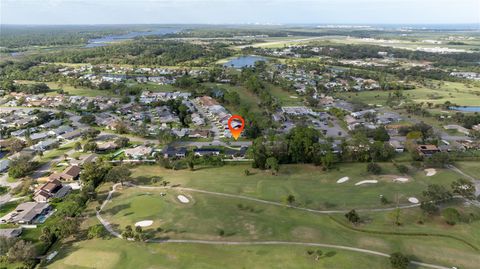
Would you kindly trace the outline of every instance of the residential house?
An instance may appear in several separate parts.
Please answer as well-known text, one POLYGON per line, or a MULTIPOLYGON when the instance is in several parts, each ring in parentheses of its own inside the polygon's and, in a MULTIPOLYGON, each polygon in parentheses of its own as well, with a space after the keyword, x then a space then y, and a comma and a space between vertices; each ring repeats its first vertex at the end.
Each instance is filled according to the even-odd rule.
POLYGON ((162 150, 162 152, 164 156, 164 158, 183 158, 185 157, 187 153, 187 149, 185 147, 177 148, 170 146, 168 146, 162 150))
POLYGON ((69 132, 63 134, 58 136, 58 139, 63 140, 71 140, 79 137, 83 134, 82 130, 79 129, 69 132))
POLYGON ((2 160, 0 160, 0 172, 4 172, 5 171, 9 168, 10 160, 6 159, 2 160))
POLYGON ((418 145, 416 149, 418 153, 422 156, 429 157, 436 153, 441 152, 441 151, 437 146, 433 145, 418 145))
POLYGON ((34 197, 33 199, 37 202, 42 203, 46 203, 51 198, 62 198, 68 194, 71 190, 71 187, 67 185, 63 186, 61 182, 56 179, 54 179, 49 181, 43 185, 35 192, 34 197))
POLYGON ((193 149, 195 156, 202 156, 213 155, 218 156, 220 154, 220 150, 218 149, 209 148, 205 149, 203 148, 193 149))
POLYGON ((58 145, 58 141, 55 139, 48 139, 41 141, 36 144, 31 146, 30 148, 35 151, 40 152, 51 149, 57 146, 58 145))
POLYGON ((22 232, 22 228, 9 228, 5 229, 0 229, 0 237, 13 238, 18 237, 20 236, 22 232))
POLYGON ((393 147, 396 152, 400 153, 404 152, 405 148, 405 147, 402 141, 393 139, 390 139, 389 144, 393 147))
POLYGON ((49 179, 52 180, 60 180, 69 181, 76 180, 79 178, 80 172, 81 170, 79 166, 73 165, 65 169, 63 172, 59 173, 55 173, 49 176, 49 179))
POLYGON ((153 150, 151 147, 143 146, 138 146, 134 148, 125 149, 124 152, 124 154, 128 157, 135 159, 139 159, 143 158, 148 157, 152 154, 153 150))
POLYGON ((60 135, 74 131, 75 130, 71 127, 67 125, 63 125, 55 129, 49 131, 48 134, 56 137, 60 135))
POLYGON ((52 207, 47 203, 27 202, 20 204, 11 212, 1 218, 0 219, 0 223, 5 224, 5 223, 26 224, 32 224, 37 222, 39 217, 47 215, 51 211, 52 207))
POLYGON ((210 133, 210 131, 208 130, 191 130, 189 134, 189 138, 208 138, 210 133))

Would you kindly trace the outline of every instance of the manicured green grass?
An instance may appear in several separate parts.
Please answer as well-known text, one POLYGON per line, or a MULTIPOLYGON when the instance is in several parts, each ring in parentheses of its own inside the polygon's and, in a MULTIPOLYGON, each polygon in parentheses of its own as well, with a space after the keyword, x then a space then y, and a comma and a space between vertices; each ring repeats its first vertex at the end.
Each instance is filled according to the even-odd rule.
POLYGON ((479 178, 480 172, 480 164, 477 162, 457 162, 456 161, 455 166, 461 170, 465 173, 474 177, 479 178))
POLYGON ((61 249, 59 256, 48 267, 53 269, 60 268, 64 269, 83 268, 116 268, 120 269, 125 268, 227 268, 270 268, 274 267, 279 268, 356 268, 360 264, 367 268, 389 268, 388 258, 360 254, 348 251, 314 247, 288 246, 220 246, 189 244, 152 244, 130 243, 118 239, 104 240, 97 239, 79 242, 61 249), (319 250, 331 257, 324 256, 317 261, 313 255, 308 255, 307 250, 319 250))
MULTIPOLYGON (((361 213, 362 217, 368 217, 366 223, 355 227, 372 231, 405 233, 405 235, 378 234, 354 231, 340 225, 328 216, 276 206, 261 204, 238 199, 191 192, 178 192, 174 190, 147 190, 127 188, 121 191, 104 210, 103 216, 112 223, 116 229, 122 229, 126 226, 142 220, 153 220, 154 224, 144 230, 158 238, 218 240, 235 241, 262 241, 274 240, 308 242, 319 242, 367 248, 388 253, 399 250, 405 253, 415 253, 417 259, 429 262, 460 265, 464 268, 473 268, 479 258, 476 251, 460 240, 473 241, 471 237, 475 234, 475 226, 466 225, 458 231, 443 232, 440 228, 430 229, 430 222, 420 226, 412 223, 415 219, 402 219, 408 226, 395 229, 389 220, 388 213, 361 213), (459 240, 435 236, 409 236, 408 233, 434 233, 435 234, 448 234, 461 238, 459 240), (446 258, 442 255, 434 254, 432 248, 436 249, 437 253, 458 253, 462 259, 446 258), (182 204, 175 198, 181 193, 190 198, 190 203, 182 204), (155 232, 158 227, 162 228, 163 232, 155 232), (220 229, 224 231, 224 236, 219 234, 220 229), (166 196, 161 196, 159 192, 165 192, 166 196)), ((342 213, 333 216, 341 222, 345 222, 342 213)), ((419 214, 419 209, 414 209, 415 214, 419 214)))
POLYGON ((193 172, 185 170, 174 171, 164 169, 158 166, 139 166, 133 169, 133 176, 150 178, 157 175, 163 179, 182 186, 261 198, 266 200, 283 202, 288 195, 294 195, 299 205, 315 209, 343 209, 381 207, 379 195, 381 194, 391 200, 398 195, 400 203, 408 203, 407 199, 412 196, 420 198, 422 192, 428 184, 435 183, 448 185, 459 177, 456 173, 448 170, 440 170, 434 177, 426 177, 425 172, 421 170, 413 173, 409 182, 405 183, 392 182, 396 177, 403 177, 391 163, 381 163, 385 175, 377 176, 366 174, 366 163, 350 163, 341 165, 330 171, 324 171, 319 167, 311 165, 281 165, 279 174, 275 176, 268 171, 264 171, 252 169, 249 164, 226 165, 220 168, 200 168, 193 172), (355 186, 356 182, 370 179, 380 180, 378 184, 355 186), (336 181, 345 176, 351 177, 349 181, 338 185, 336 181), (253 175, 244 176, 244 169, 249 169, 253 175))

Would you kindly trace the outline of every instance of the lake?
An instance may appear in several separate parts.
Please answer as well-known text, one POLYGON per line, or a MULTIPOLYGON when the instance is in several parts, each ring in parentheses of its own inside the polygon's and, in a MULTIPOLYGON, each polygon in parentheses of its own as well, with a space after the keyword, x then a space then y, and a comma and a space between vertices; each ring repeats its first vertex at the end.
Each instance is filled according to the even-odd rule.
POLYGON ((152 31, 138 32, 131 32, 126 34, 116 35, 111 35, 105 36, 100 38, 90 39, 85 47, 88 48, 99 47, 106 46, 113 42, 124 41, 133 39, 137 37, 156 35, 163 35, 173 33, 180 31, 180 29, 172 28, 160 28, 152 31))
POLYGON ((239 68, 248 67, 254 66, 255 62, 260 61, 267 61, 267 59, 263 57, 259 56, 241 56, 232 59, 226 63, 225 62, 224 66, 229 67, 239 68))
POLYGON ((458 111, 467 112, 480 112, 480 106, 458 106, 456 107, 449 107, 449 109, 458 111))

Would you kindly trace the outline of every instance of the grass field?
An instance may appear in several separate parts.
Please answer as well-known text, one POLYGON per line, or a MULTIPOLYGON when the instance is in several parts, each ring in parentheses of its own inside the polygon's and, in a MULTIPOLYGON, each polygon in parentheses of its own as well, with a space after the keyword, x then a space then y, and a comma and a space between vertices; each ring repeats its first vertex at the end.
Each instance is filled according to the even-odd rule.
POLYGON ((48 267, 53 269, 96 268, 114 269, 141 268, 227 268, 272 268, 273 265, 277 268, 328 268, 335 269, 354 268, 358 264, 365 265, 365 268, 389 268, 388 260, 380 257, 358 254, 353 252, 314 247, 266 246, 218 246, 187 244, 150 244, 128 243, 119 239, 103 240, 98 239, 78 242, 62 250, 59 258, 48 267), (317 261, 314 257, 307 254, 307 250, 319 250, 331 256, 321 258, 317 261), (91 257, 101 257, 101 259, 95 259, 91 257))
MULTIPOLYGON (((144 230, 157 238, 221 240, 230 241, 245 241, 278 240, 335 244, 352 246, 390 253, 401 250, 414 260, 462 268, 475 268, 480 261, 479 253, 466 243, 480 246, 480 222, 460 223, 455 226, 448 226, 441 217, 425 218, 418 208, 401 210, 401 226, 393 225, 391 214, 383 212, 363 212, 359 214, 366 221, 357 227, 348 224, 342 214, 325 215, 235 198, 173 189, 168 190, 127 188, 118 191, 102 212, 103 217, 112 222, 114 228, 119 230, 138 221, 150 219, 155 223, 144 230), (178 193, 190 198, 190 204, 181 204, 177 198, 178 193), (413 236, 412 233, 431 233, 431 236, 413 236), (438 234, 455 238, 442 237, 438 234)), ((137 183, 150 184, 152 178, 169 181, 173 184, 212 191, 236 194, 283 202, 286 194, 295 194, 298 205, 313 208, 325 208, 325 201, 333 201, 337 208, 364 207, 380 207, 378 192, 387 193, 390 199, 399 194, 401 202, 410 193, 419 194, 428 183, 448 184, 460 176, 447 170, 439 170, 436 176, 426 178, 423 171, 413 172, 410 183, 392 183, 390 176, 378 177, 382 182, 376 185, 355 187, 354 182, 371 178, 363 173, 365 164, 344 164, 337 170, 327 172, 310 165, 283 165, 278 176, 274 176, 267 172, 250 169, 253 174, 247 177, 242 174, 247 165, 226 166, 218 168, 199 168, 193 172, 184 170, 176 171, 166 170, 157 166, 137 166, 132 173, 137 183), (349 175, 351 180, 343 184, 334 183, 339 177, 349 175)), ((270 268, 272 264, 281 264, 281 268, 389 268, 388 259, 370 255, 325 248, 294 246, 213 246, 209 245, 141 243, 122 241, 118 239, 96 239, 77 242, 61 249, 59 256, 48 268, 220 268, 270 268), (317 260, 306 252, 312 249, 335 253, 330 257, 326 256, 317 260), (103 259, 89 259, 93 254, 103 259)), ((89 203, 84 228, 97 224, 93 209, 98 203, 89 203)), ((99 188, 99 198, 103 200, 111 184, 105 184, 99 188)), ((393 176, 394 168, 389 164, 382 164, 386 172, 393 176)), ((466 215, 471 213, 478 214, 478 209, 467 208, 461 211, 466 215)))
MULTIPOLYGON (((408 99, 418 103, 422 102, 426 103, 429 102, 435 104, 442 104, 447 101, 462 106, 472 106, 480 104, 480 93, 477 87, 468 87, 462 83, 450 82, 444 82, 444 85, 434 89, 430 88, 421 87, 411 90, 407 90, 403 91, 404 96, 408 99)), ((380 105, 385 106, 390 92, 388 91, 364 91, 360 92, 339 93, 339 97, 344 97, 348 101, 359 101, 368 104, 380 105)))
MULTIPOLYGON (((103 96, 113 96, 113 93, 112 93, 108 91, 97 90, 84 87, 74 87, 70 85, 66 85, 66 84, 60 86, 59 83, 55 82, 45 82, 49 87, 52 91, 45 94, 50 96, 59 94, 56 91, 60 89, 63 89, 65 93, 76 96, 84 96, 88 97, 103 96)), ((21 80, 17 80, 16 83, 21 84, 27 84, 40 83, 40 82, 21 80)))
POLYGON ((366 163, 352 163, 339 166, 332 171, 326 172, 319 167, 311 165, 282 165, 279 174, 275 176, 268 171, 254 170, 247 164, 227 165, 217 169, 200 168, 193 172, 185 170, 173 171, 164 169, 158 166, 139 166, 133 169, 133 176, 138 178, 139 182, 150 182, 148 179, 155 175, 174 184, 180 184, 181 186, 228 193, 245 195, 273 201, 284 202, 286 196, 291 194, 295 196, 299 205, 315 209, 340 209, 382 207, 379 197, 380 193, 392 201, 398 195, 400 203, 408 203, 407 199, 412 196, 419 197, 428 184, 435 183, 448 185, 460 176, 449 170, 442 170, 433 177, 427 177, 422 169, 407 176, 412 179, 406 183, 397 183, 392 180, 403 176, 397 172, 393 165, 389 163, 381 164, 386 175, 374 176, 366 173, 366 163), (355 186, 356 182, 369 179, 379 180, 378 184, 355 186), (336 181, 345 176, 350 176, 350 181, 337 185, 336 181), (253 173, 248 177, 244 175, 244 169, 248 169, 253 173), (213 172, 216 177, 211 177, 213 172))

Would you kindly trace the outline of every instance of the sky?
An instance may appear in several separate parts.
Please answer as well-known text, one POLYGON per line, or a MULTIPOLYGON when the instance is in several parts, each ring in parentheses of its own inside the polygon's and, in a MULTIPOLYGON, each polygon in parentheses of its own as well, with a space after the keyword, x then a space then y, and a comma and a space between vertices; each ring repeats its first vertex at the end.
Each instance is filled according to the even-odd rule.
POLYGON ((480 24, 480 0, 0 0, 0 24, 179 24, 252 24, 256 23, 261 24, 450 24, 471 23, 480 24))

